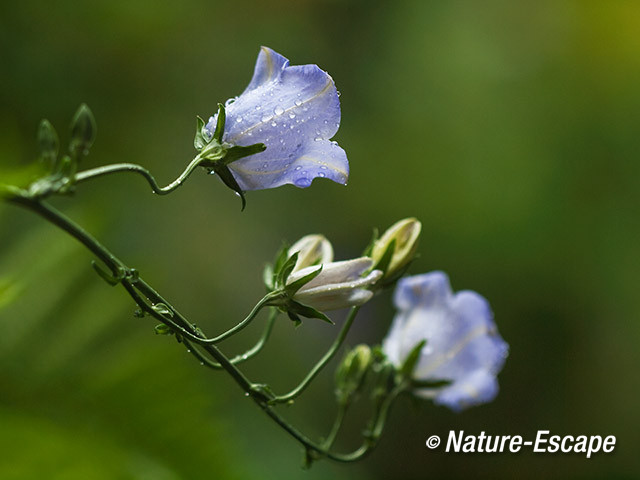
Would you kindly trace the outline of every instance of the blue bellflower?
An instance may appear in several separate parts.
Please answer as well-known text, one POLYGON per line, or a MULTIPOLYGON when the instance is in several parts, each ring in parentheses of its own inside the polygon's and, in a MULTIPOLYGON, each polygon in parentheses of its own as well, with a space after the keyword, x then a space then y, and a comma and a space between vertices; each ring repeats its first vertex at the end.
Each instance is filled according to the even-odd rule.
POLYGON ((508 352, 508 346, 497 332, 489 305, 485 298, 471 291, 452 292, 447 275, 441 271, 405 278, 399 281, 394 296, 394 302, 399 311, 383 344, 383 350, 393 364, 400 366, 414 347, 424 339, 427 343, 422 349, 412 377, 419 381, 447 380, 452 382, 444 387, 432 388, 419 388, 413 393, 426 398, 432 398, 436 404, 444 405, 455 411, 493 400, 498 392, 497 373, 501 370, 508 352))
MULTIPOLYGON (((263 143, 266 147, 265 151, 232 162, 228 166, 241 190, 254 190, 278 187, 285 184, 291 184, 303 188, 310 186, 314 178, 323 177, 346 185, 349 169, 346 154, 342 148, 330 140, 338 130, 340 122, 340 107, 338 95, 333 79, 316 65, 290 66, 288 59, 266 47, 262 47, 257 60, 252 80, 241 95, 227 101, 225 129, 222 139, 224 143, 241 146, 263 143)), ((217 114, 209 119, 205 129, 213 136, 217 120, 217 114)))

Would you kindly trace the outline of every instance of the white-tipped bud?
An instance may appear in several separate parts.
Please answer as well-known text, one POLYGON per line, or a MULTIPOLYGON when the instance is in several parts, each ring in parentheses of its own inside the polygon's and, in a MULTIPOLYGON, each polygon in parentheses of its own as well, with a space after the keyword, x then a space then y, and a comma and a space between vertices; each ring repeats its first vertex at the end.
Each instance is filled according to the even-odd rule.
POLYGON ((292 274, 304 268, 317 265, 327 264, 333 261, 333 249, 331 243, 323 235, 317 234, 311 234, 303 237, 294 244, 288 251, 288 257, 292 256, 296 251, 298 254, 298 258, 292 274))
MULTIPOLYGON (((374 295, 368 288, 381 278, 382 272, 378 270, 371 271, 365 277, 361 276, 372 268, 372 259, 367 257, 361 257, 356 259, 323 264, 322 271, 314 278, 303 286, 294 294, 293 299, 301 303, 312 307, 322 312, 362 305, 374 295)), ((310 266, 291 274, 287 281, 288 285, 316 270, 318 266, 310 266)))
POLYGON ((374 262, 374 265, 378 265, 385 255, 392 242, 395 242, 392 253, 387 266, 384 270, 384 279, 390 279, 402 271, 414 257, 417 248, 419 236, 421 231, 421 224, 416 218, 408 218, 399 221, 386 230, 382 236, 375 242, 370 255, 374 262))

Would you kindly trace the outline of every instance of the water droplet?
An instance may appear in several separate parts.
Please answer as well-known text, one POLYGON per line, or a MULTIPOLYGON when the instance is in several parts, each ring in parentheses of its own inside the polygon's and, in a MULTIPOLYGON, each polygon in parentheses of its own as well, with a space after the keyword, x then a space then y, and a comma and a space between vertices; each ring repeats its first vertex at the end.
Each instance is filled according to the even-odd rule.
POLYGON ((225 101, 225 107, 227 107, 236 101, 238 97, 232 97, 234 98, 230 98, 225 101))
POLYGON ((324 165, 320 167, 320 169, 325 170, 327 169, 327 166, 324 166, 324 165))
POLYGON ((291 125, 290 128, 292 131, 294 129, 294 125, 291 125))
POLYGON ((279 106, 274 109, 275 116, 276 115, 282 115, 284 113, 284 109, 281 107, 279 106))
POLYGON ((186 350, 187 353, 191 353, 191 350, 189 349, 186 350))
POLYGON ((244 396, 247 397, 249 397, 250 394, 247 392, 245 392, 244 396))
POLYGON ((317 137, 313 139, 315 140, 314 141, 318 142, 322 140, 322 139, 321 137, 317 137))
POLYGON ((328 120, 325 119, 323 123, 326 124, 328 124, 328 120))
POLYGON ((317 175, 319 175, 319 177, 325 177, 325 174, 321 172, 317 175))
POLYGON ((201 361, 200 364, 202 366, 206 365, 205 364, 205 363, 201 361))
POLYGON ((263 163, 262 167, 265 169, 268 167, 268 163, 264 162, 266 163, 263 163))
POLYGON ((302 167, 300 166, 298 166, 294 169, 297 171, 301 170, 302 167))
POLYGON ((277 124, 274 120, 271 124, 272 127, 276 127, 277 125, 277 124))
POLYGON ((258 104, 255 108, 256 112, 257 111, 261 110, 261 106, 259 105, 258 104))
POLYGON ((304 188, 309 187, 311 184, 311 180, 308 178, 304 177, 300 177, 294 181, 294 184, 299 187, 304 188))
POLYGON ((243 118, 242 117, 238 117, 236 120, 236 123, 239 123, 243 121, 243 118))
POLYGON ((271 117, 269 115, 265 115, 261 117, 261 122, 264 122, 262 123, 269 121, 271 117))
POLYGON ((289 116, 290 119, 293 119, 297 116, 293 113, 290 113, 289 116))
POLYGON ((296 100, 295 103, 296 106, 301 106, 302 104, 303 103, 299 100, 296 100))

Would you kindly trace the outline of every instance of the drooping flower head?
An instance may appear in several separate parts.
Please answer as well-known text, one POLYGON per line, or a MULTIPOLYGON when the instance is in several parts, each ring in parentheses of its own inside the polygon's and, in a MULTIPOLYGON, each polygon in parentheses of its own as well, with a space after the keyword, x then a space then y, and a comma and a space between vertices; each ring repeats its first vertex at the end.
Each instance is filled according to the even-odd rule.
POLYGON ((449 380, 451 384, 438 388, 421 388, 414 391, 417 395, 434 399, 435 403, 444 405, 456 411, 493 400, 499 390, 496 376, 502 367, 508 352, 508 346, 498 333, 488 302, 480 295, 471 291, 452 292, 447 275, 442 272, 433 272, 406 278, 399 281, 394 296, 394 302, 399 311, 383 344, 383 350, 393 364, 400 366, 414 347, 425 339, 427 344, 422 348, 413 373, 413 378, 418 381, 449 380))
MULTIPOLYGON (((267 150, 237 160, 227 165, 242 191, 272 188, 287 184, 293 184, 302 188, 310 186, 314 178, 323 177, 346 185, 349 169, 345 151, 334 142, 330 141, 337 131, 340 123, 340 107, 338 95, 333 79, 316 65, 290 66, 288 59, 266 47, 262 47, 257 60, 252 80, 241 95, 228 101, 226 105, 226 120, 222 141, 229 145, 246 146, 263 143, 267 150)), ((211 137, 214 133, 217 122, 217 114, 211 117, 205 128, 211 137)))

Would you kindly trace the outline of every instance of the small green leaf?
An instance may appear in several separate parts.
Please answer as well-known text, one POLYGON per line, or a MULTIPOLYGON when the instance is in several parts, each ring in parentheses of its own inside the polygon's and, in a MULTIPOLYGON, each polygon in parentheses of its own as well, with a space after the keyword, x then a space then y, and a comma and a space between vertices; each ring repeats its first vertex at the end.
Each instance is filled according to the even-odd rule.
POLYGON ((440 388, 445 387, 451 384, 452 382, 451 380, 437 379, 432 380, 412 380, 410 385, 414 388, 440 388))
POLYGON ((291 321, 292 320, 294 322, 294 326, 297 327, 301 325, 302 324, 302 320, 294 313, 291 311, 287 311, 287 314, 291 321))
POLYGON ((297 262, 298 256, 298 252, 296 252, 286 260, 278 272, 276 272, 277 277, 276 282, 276 287, 280 288, 284 288, 286 286, 286 282, 289 276, 293 270, 297 262))
POLYGON ((241 199, 242 204, 241 209, 243 211, 246 205, 246 200, 244 195, 244 191, 240 187, 228 167, 224 166, 214 166, 213 168, 215 172, 221 179, 225 184, 229 188, 236 192, 236 193, 241 199))
POLYGON ((199 116, 197 116, 197 120, 196 131, 194 138, 194 146, 197 151, 202 150, 206 146, 208 142, 203 133, 205 125, 204 120, 199 116))
POLYGON ((306 318, 316 318, 324 321, 332 325, 335 323, 327 316, 323 313, 316 309, 312 307, 292 300, 288 306, 288 312, 293 312, 306 318))
POLYGON ((215 129, 213 136, 213 140, 220 144, 222 143, 222 138, 224 133, 224 129, 226 120, 226 112, 225 108, 223 104, 219 103, 218 106, 218 114, 217 121, 215 129))
POLYGON ((231 147, 227 150, 225 155, 221 161, 225 166, 239 159, 265 151, 267 147, 262 143, 257 143, 247 146, 235 146, 231 147))
POLYGON ((174 333, 172 329, 168 326, 164 324, 159 324, 154 327, 155 329, 155 333, 158 335, 173 335, 174 333))
POLYGON ((323 267, 321 264, 317 269, 290 284, 285 286, 285 291, 289 296, 293 296, 297 291, 316 277, 321 273, 323 267))
POLYGON ((410 378, 412 375, 419 358, 422 348, 426 345, 426 340, 422 340, 417 344, 414 347, 409 353, 400 369, 401 374, 406 378, 410 378))
POLYGON ((386 273, 388 269, 394 253, 395 251, 396 240, 394 239, 388 244, 387 248, 377 264, 372 267, 372 270, 380 270, 384 273, 386 273))
POLYGON ((375 244, 378 238, 378 229, 374 228, 372 233, 372 237, 369 244, 368 245, 365 249, 362 255, 363 256, 370 256, 373 250, 375 244))

